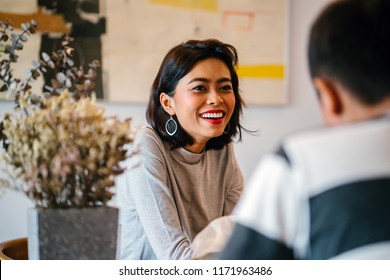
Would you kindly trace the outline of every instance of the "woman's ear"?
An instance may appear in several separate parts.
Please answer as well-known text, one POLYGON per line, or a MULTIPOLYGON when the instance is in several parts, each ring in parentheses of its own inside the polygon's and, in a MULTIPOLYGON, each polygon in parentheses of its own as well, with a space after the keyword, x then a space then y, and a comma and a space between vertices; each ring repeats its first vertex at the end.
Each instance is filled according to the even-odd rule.
POLYGON ((160 94, 160 103, 165 111, 169 114, 171 115, 175 115, 174 100, 174 99, 164 92, 160 94))
POLYGON ((321 78, 314 78, 313 82, 316 89, 319 94, 320 99, 320 103, 322 114, 324 121, 327 125, 334 125, 342 123, 344 109, 342 99, 338 87, 333 82, 329 80, 325 80, 321 78))

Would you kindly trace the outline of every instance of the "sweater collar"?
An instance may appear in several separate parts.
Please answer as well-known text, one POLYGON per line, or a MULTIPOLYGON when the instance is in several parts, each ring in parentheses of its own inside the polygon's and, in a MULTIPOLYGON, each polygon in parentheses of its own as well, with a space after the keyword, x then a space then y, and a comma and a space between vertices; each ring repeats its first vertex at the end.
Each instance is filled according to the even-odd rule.
POLYGON ((174 158, 179 161, 190 164, 194 164, 200 161, 205 153, 205 151, 204 151, 201 153, 193 153, 181 147, 181 148, 174 149, 171 153, 174 158))

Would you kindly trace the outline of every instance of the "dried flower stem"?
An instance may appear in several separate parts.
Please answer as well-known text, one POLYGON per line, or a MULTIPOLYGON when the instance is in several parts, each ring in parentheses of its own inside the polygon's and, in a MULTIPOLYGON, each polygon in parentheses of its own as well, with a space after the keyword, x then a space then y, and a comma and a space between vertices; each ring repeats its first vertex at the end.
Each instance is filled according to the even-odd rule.
MULTIPOLYGON (((15 53, 27 39, 24 35, 35 32, 35 25, 22 25, 23 33, 19 35, 11 35, 13 44, 5 46, 10 56, 9 60, 2 60, 0 80, 6 84, 12 82, 8 88, 16 91, 15 98, 16 107, 12 113, 6 113, 0 124, 0 170, 3 164, 7 166, 3 168, 9 174, 8 179, 0 178, 0 184, 12 189, 22 191, 40 207, 50 208, 67 207, 90 207, 106 205, 112 197, 115 177, 124 171, 120 165, 128 156, 125 146, 132 143, 130 118, 122 121, 115 117, 104 117, 105 110, 97 105, 93 91, 95 84, 96 70, 100 65, 98 61, 93 61, 85 73, 83 67, 76 67, 71 58, 73 49, 69 44, 74 40, 66 35, 59 49, 50 56, 43 52, 41 60, 33 62, 34 66, 26 80, 9 79, 12 75, 10 64, 18 61, 15 53), (42 94, 32 94, 31 83, 48 70, 54 71, 55 76, 50 85, 44 86, 48 92, 42 94), (8 75, 1 75, 7 71, 8 75)), ((10 26, 0 23, 4 28, 1 40, 8 41, 5 30, 11 30, 10 26)))

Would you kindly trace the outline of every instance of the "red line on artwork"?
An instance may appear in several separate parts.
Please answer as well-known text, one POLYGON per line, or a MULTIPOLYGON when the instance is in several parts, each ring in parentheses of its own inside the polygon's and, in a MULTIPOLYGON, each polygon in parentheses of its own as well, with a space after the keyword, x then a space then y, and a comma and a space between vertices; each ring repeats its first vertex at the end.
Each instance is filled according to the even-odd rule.
POLYGON ((254 15, 255 17, 254 13, 250 12, 234 11, 230 11, 226 10, 228 11, 224 11, 222 15, 222 26, 227 27, 227 22, 229 17, 238 17, 236 16, 242 17, 246 17, 247 19, 247 23, 246 28, 248 31, 252 30, 253 27, 254 15))

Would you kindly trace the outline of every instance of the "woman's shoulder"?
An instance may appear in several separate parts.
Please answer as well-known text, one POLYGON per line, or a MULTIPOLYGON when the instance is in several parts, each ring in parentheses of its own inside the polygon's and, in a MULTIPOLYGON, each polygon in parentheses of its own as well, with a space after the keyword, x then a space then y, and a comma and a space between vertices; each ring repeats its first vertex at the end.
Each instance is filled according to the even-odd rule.
POLYGON ((135 132, 135 138, 134 145, 140 149, 144 150, 155 151, 157 150, 166 151, 167 149, 163 141, 157 133, 151 126, 147 125, 140 128, 135 132))
POLYGON ((128 159, 126 162, 127 167, 133 166, 137 166, 141 164, 149 164, 155 160, 159 161, 163 161, 164 158, 166 158, 167 150, 164 144, 161 139, 152 127, 148 126, 144 126, 136 129, 133 133, 134 142, 129 145, 127 149, 128 159))
POLYGON ((157 133, 151 126, 147 125, 148 126, 144 126, 137 129, 135 133, 135 141, 140 143, 159 142, 163 142, 157 133))

